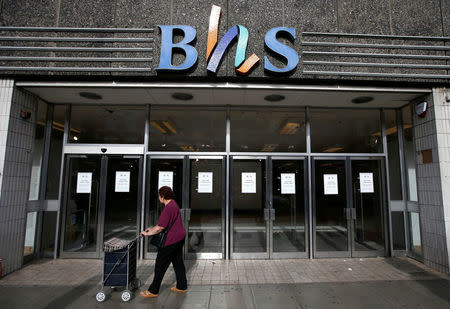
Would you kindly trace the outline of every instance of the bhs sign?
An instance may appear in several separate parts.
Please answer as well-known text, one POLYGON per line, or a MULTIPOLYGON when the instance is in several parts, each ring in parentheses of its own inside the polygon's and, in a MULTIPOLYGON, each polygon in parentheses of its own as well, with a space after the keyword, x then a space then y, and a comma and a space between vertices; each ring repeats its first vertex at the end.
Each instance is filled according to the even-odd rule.
MULTIPOLYGON (((245 58, 249 34, 247 28, 241 25, 235 25, 228 30, 218 43, 218 30, 221 11, 220 7, 213 5, 210 16, 207 47, 207 71, 212 74, 216 74, 225 53, 237 38, 237 45, 235 59, 235 69, 238 74, 247 75, 251 70, 260 60, 258 56, 254 53, 246 59, 245 58)), ((186 25, 158 25, 161 32, 161 46, 160 63, 156 70, 163 71, 175 71, 182 72, 190 69, 197 63, 198 57, 198 52, 192 45, 196 38, 196 30, 192 26, 186 25), (185 54, 185 59, 183 63, 179 65, 173 65, 172 60, 174 52, 181 52, 185 54), (174 34, 181 34, 183 38, 180 42, 174 43, 174 34)), ((277 27, 269 30, 265 36, 265 45, 267 49, 285 60, 285 66, 281 68, 274 66, 265 55, 264 60, 264 68, 267 72, 276 74, 288 73, 295 69, 298 63, 299 59, 297 52, 276 39, 280 36, 287 37, 292 43, 296 37, 294 28, 277 27)))

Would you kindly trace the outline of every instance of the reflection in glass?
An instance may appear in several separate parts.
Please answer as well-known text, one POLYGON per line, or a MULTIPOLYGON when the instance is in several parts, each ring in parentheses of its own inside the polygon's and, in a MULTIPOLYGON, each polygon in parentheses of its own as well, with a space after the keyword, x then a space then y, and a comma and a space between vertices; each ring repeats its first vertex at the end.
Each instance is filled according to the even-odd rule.
POLYGON ((132 240, 137 234, 137 220, 138 204, 139 167, 139 158, 120 158, 108 157, 108 164, 105 211, 104 228, 104 242, 114 237, 132 240), (129 192, 125 192, 127 188, 117 188, 119 192, 116 192, 116 186, 117 176, 116 172, 130 172, 129 192))
POLYGON ((294 252, 305 251, 305 205, 307 201, 304 191, 304 162, 297 160, 273 160, 273 207, 275 211, 275 219, 273 222, 273 252, 294 252), (295 186, 290 177, 294 176, 295 186))
MULTIPOLYGON (((158 195, 158 190, 159 172, 173 172, 173 186, 172 188, 175 195, 175 200, 181 209, 182 205, 183 164, 183 159, 150 159, 151 173, 149 190, 147 191, 148 211, 148 222, 146 227, 151 227, 157 225, 159 217, 163 209, 164 205, 159 202, 158 195)), ((148 252, 157 252, 157 248, 150 244, 150 237, 147 237, 148 244, 147 247, 148 252)))
POLYGON ((420 222, 420 218, 419 213, 413 212, 409 212, 410 218, 410 247, 413 252, 417 254, 422 255, 421 236, 420 222))
POLYGON ((381 127, 380 110, 356 109, 311 109, 311 142, 312 152, 316 152, 335 153, 339 152, 348 153, 382 153, 381 127))
POLYGON ((69 143, 100 143, 123 144, 141 144, 144 142, 145 120, 147 113, 146 107, 140 106, 81 106, 73 105, 71 111, 69 143))
POLYGON ((386 110, 385 112, 386 134, 388 155, 389 169, 389 176, 390 198, 392 200, 402 200, 401 170, 400 169, 399 144, 397 124, 396 117, 396 110, 386 110))
POLYGON ((404 212, 400 211, 392 211, 391 213, 392 225, 392 229, 393 249, 396 250, 406 250, 405 235, 405 234, 404 212))
POLYGON ((266 252, 267 245, 266 242, 266 222, 264 219, 265 198, 266 192, 265 188, 266 184, 265 179, 266 179, 265 160, 234 160, 233 163, 233 224, 233 252, 266 252), (251 173, 248 180, 242 183, 242 173, 251 173), (245 192, 255 192, 253 193, 243 193, 243 188, 245 192))
POLYGON ((203 252, 222 252, 222 203, 223 199, 222 186, 222 160, 191 159, 190 162, 191 169, 190 174, 190 203, 191 215, 189 223, 188 236, 188 252, 198 253, 203 252))
POLYGON ((41 169, 44 147, 44 141, 46 122, 46 118, 47 106, 48 105, 39 100, 37 108, 36 117, 35 133, 32 154, 32 164, 30 182, 29 200, 39 200, 39 189, 40 183, 41 169))
POLYGON ((69 158, 68 181, 66 204, 65 232, 64 235, 64 251, 77 252, 96 252, 98 218, 99 188, 101 161, 100 157, 89 157, 87 158, 69 158), (77 183, 78 173, 92 173, 92 180, 90 188, 90 193, 77 193, 77 183))
POLYGON ((306 152, 305 117, 305 113, 304 109, 284 109, 279 107, 275 109, 269 108, 247 109, 232 110, 230 115, 231 123, 231 151, 250 152, 306 152))
POLYGON ((61 163, 63 143, 64 133, 64 129, 66 106, 64 105, 54 105, 53 120, 51 136, 49 158, 49 162, 47 180, 46 200, 57 200, 59 193, 59 185, 60 179, 61 163))
POLYGON ((347 208, 346 177, 345 172, 345 160, 315 160, 315 191, 316 223, 316 251, 348 251, 348 233, 347 220, 345 214, 345 208, 347 208), (337 176, 337 194, 329 194, 336 192, 333 190, 333 183, 328 183, 325 189, 324 179, 324 175, 333 175, 337 176))
POLYGON ((36 228, 37 212, 29 212, 31 213, 27 213, 26 228, 25 240, 24 251, 24 256, 26 256, 34 254, 35 240, 36 232, 36 228))
POLYGON ((184 107, 167 107, 161 108, 152 106, 151 111, 149 149, 156 151, 186 151, 195 152, 200 151, 204 152, 221 151, 225 151, 226 119, 226 112, 224 108, 184 107))
POLYGON ((406 169, 408 197, 408 201, 418 201, 417 189, 416 174, 415 153, 415 149, 413 139, 413 130, 411 112, 411 108, 412 107, 408 106, 402 109, 403 121, 404 147, 404 152, 406 169))
POLYGON ((352 182, 353 206, 356 210, 355 231, 354 235, 355 245, 355 250, 359 251, 378 250, 384 250, 383 218, 382 213, 383 209, 381 171, 382 162, 379 160, 352 160, 352 182), (373 188, 365 188, 361 191, 361 173, 363 173, 371 175, 373 188))
POLYGON ((53 257, 55 246, 55 234, 56 230, 57 212, 55 211, 43 211, 42 222, 41 245, 41 252, 44 257, 53 257))

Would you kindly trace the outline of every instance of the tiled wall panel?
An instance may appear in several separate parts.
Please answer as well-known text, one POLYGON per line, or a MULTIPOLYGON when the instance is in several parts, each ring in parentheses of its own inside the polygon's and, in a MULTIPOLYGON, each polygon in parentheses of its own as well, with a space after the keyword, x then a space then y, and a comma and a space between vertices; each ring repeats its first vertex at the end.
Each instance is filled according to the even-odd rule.
POLYGON ((21 267, 23 255, 26 220, 26 203, 28 198, 29 182, 31 171, 31 154, 34 137, 34 129, 36 109, 36 98, 14 87, 13 80, 0 80, 0 115, 1 119, 0 132, 0 250, 0 256, 3 260, 3 273, 7 274, 21 267), (22 110, 28 110, 32 115, 30 119, 23 119, 19 116, 22 110))

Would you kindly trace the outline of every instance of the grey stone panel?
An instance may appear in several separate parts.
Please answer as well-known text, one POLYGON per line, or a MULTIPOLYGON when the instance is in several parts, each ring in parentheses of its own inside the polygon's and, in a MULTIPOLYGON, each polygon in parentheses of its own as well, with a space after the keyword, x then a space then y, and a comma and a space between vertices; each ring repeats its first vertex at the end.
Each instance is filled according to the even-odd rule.
MULTIPOLYGON (((279 1, 271 0, 245 1, 229 0, 229 8, 228 29, 235 25, 241 25, 246 27, 249 32, 249 39, 246 54, 247 57, 254 53, 259 57, 260 61, 249 75, 251 78, 267 76, 264 73, 264 56, 269 56, 271 64, 282 67, 282 63, 271 57, 265 49, 264 40, 266 34, 271 28, 283 26, 283 12, 283 5, 279 1)), ((236 44, 228 51, 227 58, 227 72, 230 77, 237 76, 234 65, 236 49, 236 44)), ((223 66, 220 70, 222 72, 223 66)))
POLYGON ((112 0, 79 0, 75 1, 67 0, 61 0, 60 10, 59 15, 58 26, 63 27, 110 27, 114 25, 115 12, 116 8, 116 1, 112 0))
POLYGON ((384 34, 390 34, 389 0, 366 0, 354 1, 344 0, 342 1, 338 1, 338 12, 339 32, 350 33, 384 34))
MULTIPOLYGON (((338 18, 336 1, 330 0, 315 0, 311 1, 305 0, 298 1, 294 0, 286 0, 284 11, 284 23, 286 27, 292 27, 296 29, 297 38, 293 47, 299 54, 300 58, 298 68, 289 78, 304 78, 308 79, 327 78, 329 76, 303 75, 302 72, 305 69, 312 71, 321 71, 328 70, 339 71, 338 67, 327 67, 318 65, 303 67, 302 60, 323 60, 338 61, 340 58, 332 57, 322 57, 316 56, 303 59, 300 52, 304 49, 301 44, 302 41, 322 41, 337 42, 335 37, 324 39, 323 37, 307 36, 302 37, 302 32, 338 32, 338 18)), ((339 48, 329 47, 321 47, 320 50, 331 52, 339 51, 339 48)), ((312 50, 310 47, 308 50, 312 50)), ((331 78, 336 79, 336 77, 331 78)))
MULTIPOLYGON (((126 67, 135 66, 147 67, 151 69, 148 73, 135 73, 132 75, 156 75, 156 71, 154 69, 158 66, 160 53, 161 38, 157 25, 169 25, 171 22, 170 7, 171 3, 169 1, 159 0, 152 1, 140 0, 131 2, 126 0, 118 0, 115 19, 115 26, 122 28, 154 28, 154 33, 122 34, 116 34, 116 37, 150 37, 154 38, 154 43, 151 45, 154 49, 152 53, 134 53, 130 56, 137 57, 152 57, 153 61, 149 63, 129 64, 131 63, 115 63, 113 67, 126 67)), ((138 43, 133 46, 144 46, 148 48, 149 44, 145 43, 138 43)), ((128 54, 125 53, 115 53, 115 57, 122 57, 128 54)), ((131 73, 112 73, 112 75, 128 75, 131 73)))
POLYGON ((412 35, 435 36, 443 36, 442 22, 441 5, 441 0, 403 1, 405 0, 392 0, 392 26, 394 35, 412 35))
POLYGON ((446 36, 450 36, 450 0, 441 0, 441 7, 443 26, 443 35, 446 36))
MULTIPOLYGON (((63 27, 74 27, 91 28, 103 27, 110 28, 114 27, 115 20, 116 1, 110 0, 105 1, 99 0, 83 0, 79 1, 61 0, 59 15, 58 26, 63 27)), ((58 54, 60 55, 75 57, 109 57, 112 53, 78 52, 66 52, 58 54)), ((76 44, 81 47, 112 47, 113 43, 97 43, 85 42, 76 44)), ((94 67, 110 67, 110 63, 95 62, 78 63, 77 66, 94 67)), ((62 72, 58 72, 54 75, 110 75, 110 73, 62 72)), ((100 37, 98 33, 87 34, 75 33, 64 34, 70 37, 100 37)), ((65 43, 58 43, 58 47, 68 45, 65 43)), ((101 34, 101 36, 109 37, 112 34, 101 34)))
MULTIPOLYGON (((227 25, 227 21, 229 18, 229 12, 227 9, 227 1, 223 0, 211 1, 191 0, 193 1, 173 1, 173 15, 171 20, 171 24, 176 25, 191 25, 196 29, 197 35, 197 40, 195 45, 194 45, 198 53, 198 63, 195 71, 187 74, 189 76, 207 76, 206 50, 209 24, 209 20, 212 4, 222 7, 221 13, 218 38, 219 41, 228 29, 227 25)), ((226 61, 223 62, 217 76, 226 76, 226 61)), ((175 55, 174 59, 174 63, 179 64, 184 60, 184 56, 180 55, 175 55)))
POLYGON ((19 1, 15 0, 5 0, 1 2, 1 11, 0 13, 2 26, 21 26, 44 27, 52 27, 56 26, 57 6, 57 0, 42 0, 38 1, 34 0, 23 0, 19 1))

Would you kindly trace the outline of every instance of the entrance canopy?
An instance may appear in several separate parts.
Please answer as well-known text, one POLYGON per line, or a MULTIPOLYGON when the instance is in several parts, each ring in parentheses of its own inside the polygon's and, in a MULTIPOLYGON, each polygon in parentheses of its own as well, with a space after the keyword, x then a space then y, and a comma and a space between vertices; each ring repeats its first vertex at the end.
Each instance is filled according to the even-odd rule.
POLYGON ((161 83, 122 83, 108 82, 104 83, 66 82, 62 83, 48 82, 18 82, 16 85, 21 87, 50 103, 61 104, 73 103, 78 104, 106 104, 129 105, 142 104, 173 105, 177 104, 188 105, 212 105, 216 106, 235 105, 245 106, 249 105, 272 106, 294 106, 364 108, 396 108, 406 105, 412 100, 432 91, 428 88, 396 88, 362 87, 324 86, 285 85, 233 84, 229 83, 215 84, 161 83))

